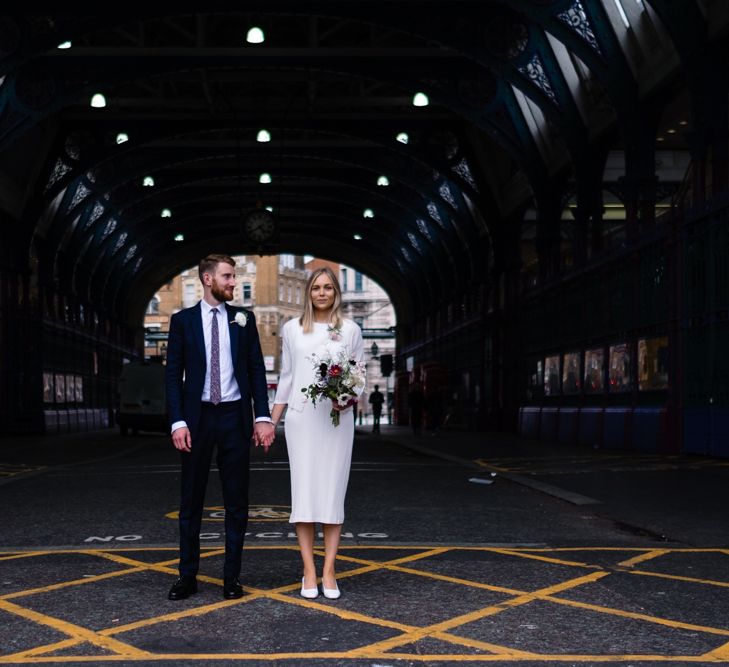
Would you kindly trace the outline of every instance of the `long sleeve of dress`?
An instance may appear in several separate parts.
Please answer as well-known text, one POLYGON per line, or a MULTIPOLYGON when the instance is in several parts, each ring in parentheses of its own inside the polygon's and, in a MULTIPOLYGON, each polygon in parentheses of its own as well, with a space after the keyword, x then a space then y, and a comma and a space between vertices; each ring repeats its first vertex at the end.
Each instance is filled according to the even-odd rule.
POLYGON ((292 384, 292 360, 289 327, 283 327, 282 334, 282 345, 281 368, 279 380, 274 402, 274 404, 290 404, 292 384))
MULTIPOLYGON (((352 327, 352 332, 349 345, 352 360, 362 363, 364 361, 364 345, 361 330, 358 325, 354 324, 352 327)), ((361 397, 366 385, 366 378, 364 386, 355 388, 355 390, 357 397, 361 397)))

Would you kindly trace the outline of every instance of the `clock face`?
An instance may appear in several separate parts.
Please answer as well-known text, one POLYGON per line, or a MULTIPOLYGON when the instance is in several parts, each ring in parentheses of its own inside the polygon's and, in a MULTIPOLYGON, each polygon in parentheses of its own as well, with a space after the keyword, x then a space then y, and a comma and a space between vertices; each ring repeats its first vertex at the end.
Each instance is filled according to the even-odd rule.
POLYGON ((261 242, 269 239, 275 234, 275 221, 270 212, 264 209, 258 209, 248 213, 244 220, 244 229, 247 236, 250 240, 261 242))

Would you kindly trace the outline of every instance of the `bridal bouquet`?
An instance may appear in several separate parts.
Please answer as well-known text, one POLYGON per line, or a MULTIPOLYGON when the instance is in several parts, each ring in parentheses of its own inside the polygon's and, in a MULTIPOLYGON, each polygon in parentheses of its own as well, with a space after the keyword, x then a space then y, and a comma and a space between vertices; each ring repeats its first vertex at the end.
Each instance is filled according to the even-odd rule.
MULTIPOLYGON (((346 350, 342 350, 334 357, 321 358, 315 355, 310 358, 316 373, 317 381, 301 389, 314 404, 318 401, 328 398, 342 410, 357 403, 357 389, 364 388, 365 378, 365 368, 364 363, 355 361, 349 358, 346 350)), ((340 422, 340 411, 333 407, 330 413, 333 426, 338 426, 340 422)))

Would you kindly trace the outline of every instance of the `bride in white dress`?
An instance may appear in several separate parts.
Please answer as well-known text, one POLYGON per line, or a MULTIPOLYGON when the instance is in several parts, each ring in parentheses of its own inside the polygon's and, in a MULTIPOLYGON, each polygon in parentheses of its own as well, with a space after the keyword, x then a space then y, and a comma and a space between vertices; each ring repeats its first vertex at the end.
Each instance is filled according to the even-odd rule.
MULTIPOLYGON (((330 410, 340 408, 326 399, 314 405, 301 390, 317 380, 311 358, 312 354, 322 358, 336 355, 341 349, 346 349, 348 357, 358 362, 363 362, 363 342, 359 326, 341 316, 341 290, 335 274, 327 267, 314 270, 307 283, 303 316, 288 321, 282 328, 282 357, 280 377, 272 414, 274 426, 278 424, 286 407, 285 433, 290 465, 292 506, 290 522, 295 524, 304 570, 301 592, 302 597, 315 598, 319 594, 313 552, 316 522, 322 524, 325 547, 325 559, 322 574, 322 589, 326 598, 335 599, 340 595, 335 576, 335 563, 344 515, 344 501, 349 477, 354 433, 354 412, 351 407, 340 410, 339 426, 332 425, 330 410)), ((361 395, 363 386, 355 390, 361 395)))

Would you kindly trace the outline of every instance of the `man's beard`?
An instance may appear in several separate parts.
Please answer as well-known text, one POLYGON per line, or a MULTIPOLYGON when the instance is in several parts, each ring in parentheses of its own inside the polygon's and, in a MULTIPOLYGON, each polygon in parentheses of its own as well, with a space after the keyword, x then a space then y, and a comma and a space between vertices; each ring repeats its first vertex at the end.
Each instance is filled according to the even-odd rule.
POLYGON ((225 302, 233 299, 233 288, 230 289, 230 295, 226 294, 227 290, 219 286, 217 282, 214 279, 211 288, 211 293, 213 297, 217 300, 221 302, 225 302))

